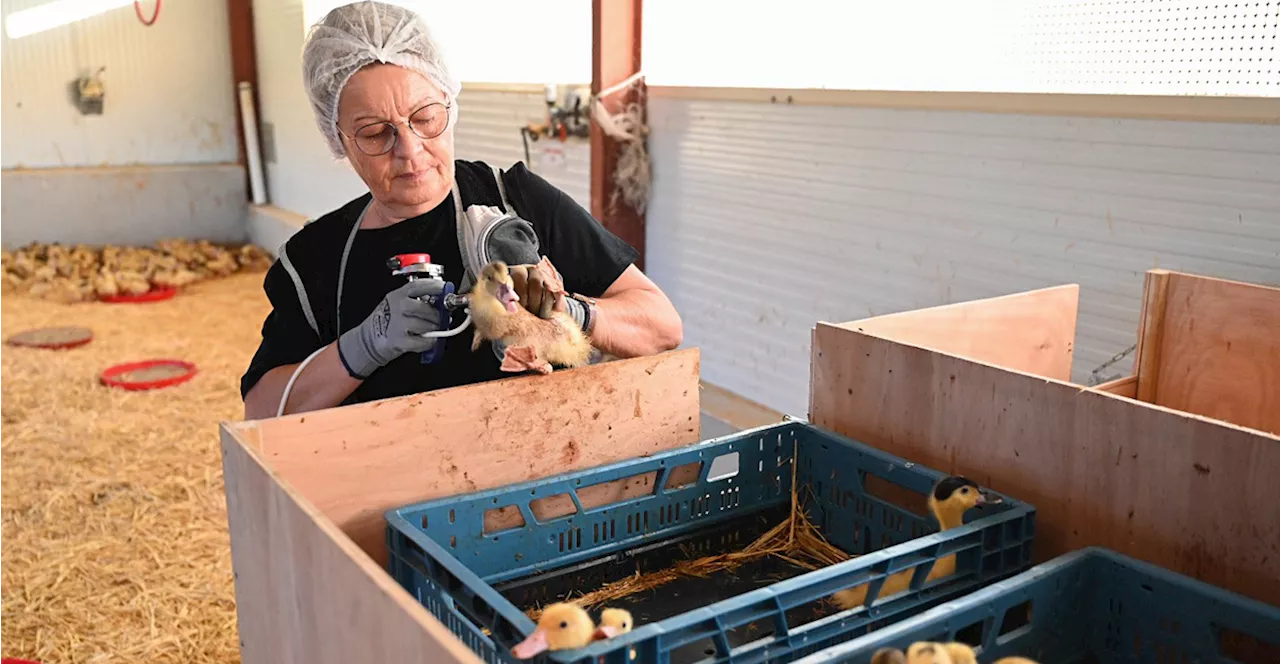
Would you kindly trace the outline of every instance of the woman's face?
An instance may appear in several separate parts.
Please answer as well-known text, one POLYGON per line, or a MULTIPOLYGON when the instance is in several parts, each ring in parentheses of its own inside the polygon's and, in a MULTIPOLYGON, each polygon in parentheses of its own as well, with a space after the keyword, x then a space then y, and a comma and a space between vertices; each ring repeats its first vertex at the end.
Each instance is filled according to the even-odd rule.
POLYGON ((366 184, 377 201, 407 218, 430 211, 449 195, 454 175, 453 125, 449 124, 445 96, 437 86, 421 74, 395 65, 375 64, 363 68, 351 76, 341 94, 338 111, 338 124, 349 161, 366 184), (381 155, 366 154, 383 150, 394 136, 394 146, 381 155), (433 138, 422 139, 413 129, 428 137, 447 125, 447 129, 433 138), (395 124, 395 132, 388 126, 384 122, 395 124))

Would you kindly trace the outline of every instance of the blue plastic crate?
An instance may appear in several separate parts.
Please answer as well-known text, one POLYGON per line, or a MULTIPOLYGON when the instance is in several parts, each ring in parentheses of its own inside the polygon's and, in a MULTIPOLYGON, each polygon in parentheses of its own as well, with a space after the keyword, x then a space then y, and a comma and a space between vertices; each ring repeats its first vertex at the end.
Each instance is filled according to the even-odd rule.
POLYGON ((1280 662, 1280 609, 1105 549, 1087 548, 1050 560, 1025 572, 876 631, 801 659, 799 664, 867 663, 879 647, 894 647, 904 650, 915 641, 961 641, 974 646, 981 662, 993 662, 1002 657, 1018 655, 1046 664, 1133 662, 1239 662, 1259 664, 1280 662))
POLYGON ((577 650, 541 655, 542 661, 622 663, 745 662, 786 661, 823 648, 1030 567, 1035 508, 1002 495, 1003 503, 969 511, 964 526, 938 533, 934 520, 901 508, 865 489, 871 477, 914 493, 924 514, 924 497, 943 474, 794 419, 642 458, 531 482, 410 505, 388 512, 389 573, 487 662, 514 662, 509 649, 536 628, 522 609, 557 601, 567 589, 585 592, 633 572, 638 561, 649 572, 680 558, 742 548, 789 513, 794 457, 799 457, 794 473, 809 517, 831 543, 859 556, 843 563, 774 581, 762 574, 744 573, 715 587, 722 596, 700 599, 669 585, 656 590, 653 605, 669 614, 650 622, 637 615, 638 626, 630 633, 577 650), (833 591, 869 582, 875 585, 891 574, 915 568, 912 588, 889 597, 872 597, 871 606, 839 612, 833 607, 815 617, 833 591), (580 497, 599 484, 652 473, 643 495, 586 509, 580 497), (525 525, 484 533, 485 512, 517 509, 525 525), (573 513, 540 521, 534 515, 533 501, 555 496, 573 513), (932 562, 951 553, 957 558, 955 574, 925 583, 932 562), (668 484, 687 464, 701 464, 694 482, 680 487, 668 484))

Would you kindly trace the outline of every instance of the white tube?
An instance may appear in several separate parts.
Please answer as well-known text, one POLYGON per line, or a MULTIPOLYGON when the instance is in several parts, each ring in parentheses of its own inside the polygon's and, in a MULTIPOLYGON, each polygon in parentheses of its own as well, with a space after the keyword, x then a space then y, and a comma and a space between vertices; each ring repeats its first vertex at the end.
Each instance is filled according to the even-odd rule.
POLYGON ((311 354, 299 364, 291 376, 284 389, 279 403, 276 415, 278 417, 283 415, 290 394, 294 384, 304 368, 328 346, 322 346, 311 354))
POLYGON ((471 317, 470 312, 459 326, 451 330, 443 331, 430 332, 420 335, 425 338, 435 338, 455 336, 466 328, 470 323, 471 317))
POLYGON ((238 82, 238 88, 247 162, 249 170, 252 200, 253 204, 260 205, 266 203, 266 190, 261 159, 256 112, 252 94, 252 85, 246 81, 238 82))
MULTIPOLYGON (((323 346, 310 354, 310 355, 301 362, 292 374, 282 393, 276 415, 278 417, 283 416, 289 395, 297 379, 305 367, 328 346, 323 346)), ((428 338, 435 338, 455 336, 467 328, 471 321, 470 312, 459 326, 450 330, 425 333, 421 336, 428 338)))

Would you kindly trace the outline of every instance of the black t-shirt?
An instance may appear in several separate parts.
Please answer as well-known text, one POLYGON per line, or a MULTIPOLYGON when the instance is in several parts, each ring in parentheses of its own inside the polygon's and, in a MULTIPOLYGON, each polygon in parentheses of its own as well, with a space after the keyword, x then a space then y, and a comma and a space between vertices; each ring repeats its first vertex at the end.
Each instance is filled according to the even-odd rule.
MULTIPOLYGON (((385 261, 396 254, 424 252, 445 269, 445 279, 459 286, 464 274, 452 196, 428 213, 383 228, 359 230, 354 240, 346 266, 341 303, 341 331, 337 328, 336 310, 339 264, 349 233, 372 196, 368 193, 304 226, 285 243, 286 252, 303 289, 320 334, 312 328, 299 297, 295 277, 277 259, 264 278, 264 290, 273 307, 263 323, 261 343, 241 381, 242 398, 266 372, 278 366, 296 363, 363 321, 387 293, 405 284, 405 277, 391 275, 385 261)), ((540 249, 561 274, 567 291, 598 298, 635 259, 638 252, 606 229, 570 197, 518 163, 502 174, 507 198, 518 214, 533 225, 540 249)), ((499 370, 500 362, 487 342, 472 352, 473 329, 447 338, 442 362, 425 366, 416 352, 403 355, 373 373, 342 404, 357 403, 512 376, 499 370)), ((457 160, 455 176, 464 205, 503 205, 491 168, 486 163, 457 160)), ((465 319, 465 313, 457 311, 449 327, 454 328, 465 319)))

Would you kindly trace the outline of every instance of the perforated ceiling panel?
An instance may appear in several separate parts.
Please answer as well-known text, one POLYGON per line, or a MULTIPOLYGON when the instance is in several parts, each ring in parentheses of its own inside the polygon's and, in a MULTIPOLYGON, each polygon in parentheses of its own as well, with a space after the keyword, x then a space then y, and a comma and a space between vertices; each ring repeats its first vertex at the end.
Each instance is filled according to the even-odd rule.
POLYGON ((747 6, 733 0, 646 0, 643 32, 647 81, 652 85, 1101 94, 1139 94, 1280 96, 1280 0, 1225 2, 1210 0, 894 0, 850 0, 838 3, 821 0, 789 0, 785 13, 770 5, 747 6))
POLYGON ((1242 95, 1280 94, 1280 68, 1276 62, 1280 28, 1280 2, 1258 0, 1250 2, 1210 2, 1206 0, 1113 0, 1109 2, 1030 2, 1022 7, 1014 35, 1023 35, 1007 49, 1010 56, 1023 59, 1030 54, 1029 69, 1035 73, 1036 83, 1047 91, 1103 93, 1242 95))

